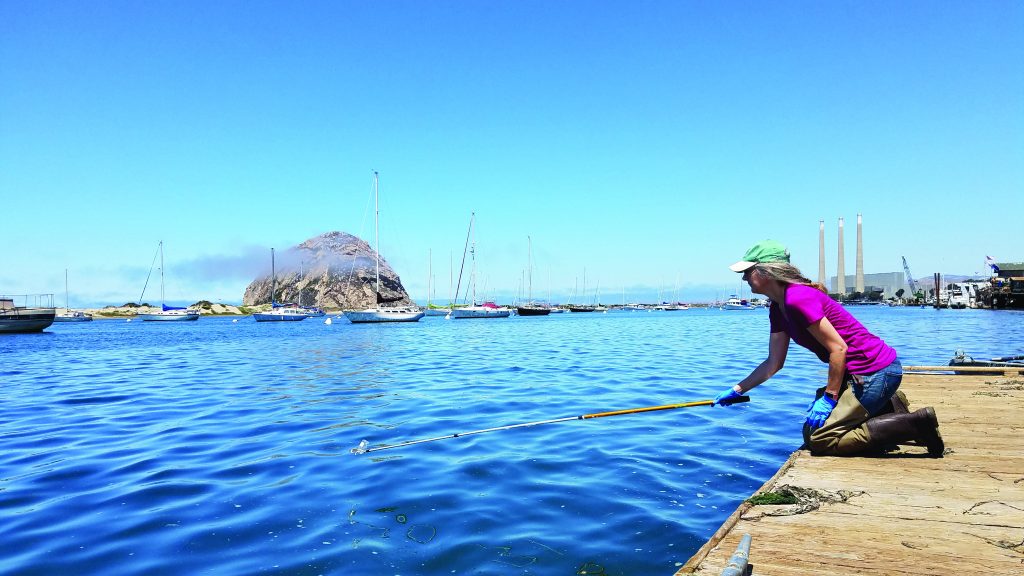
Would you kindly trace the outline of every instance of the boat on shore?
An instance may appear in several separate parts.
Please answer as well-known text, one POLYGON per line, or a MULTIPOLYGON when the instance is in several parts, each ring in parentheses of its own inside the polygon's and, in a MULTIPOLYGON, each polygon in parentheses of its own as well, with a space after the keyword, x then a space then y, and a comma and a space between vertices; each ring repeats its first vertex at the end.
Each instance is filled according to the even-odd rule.
MULTIPOLYGON (((164 266, 163 243, 164 242, 160 241, 158 247, 160 259, 161 291, 161 309, 158 311, 150 311, 136 315, 141 321, 194 321, 199 319, 200 315, 200 310, 183 307, 168 306, 165 302, 164 281, 164 266)), ((140 306, 145 293, 145 285, 140 300, 140 306)))
POLYGON ((55 321, 56 309, 52 306, 53 294, 34 294, 32 295, 8 296, 0 296, 0 333, 22 333, 41 332, 55 321), (24 303, 20 307, 15 303, 19 299, 24 303), (29 301, 33 301, 34 305, 28 306, 29 301))

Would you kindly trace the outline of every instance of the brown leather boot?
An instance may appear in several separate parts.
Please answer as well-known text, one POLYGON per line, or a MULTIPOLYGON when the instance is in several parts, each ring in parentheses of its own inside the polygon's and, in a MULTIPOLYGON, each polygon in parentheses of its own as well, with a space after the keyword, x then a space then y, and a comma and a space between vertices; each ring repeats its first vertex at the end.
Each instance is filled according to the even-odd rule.
POLYGON ((895 413, 877 416, 868 420, 866 424, 870 437, 870 441, 873 446, 883 446, 891 444, 902 444, 913 441, 927 447, 929 455, 933 457, 942 457, 944 450, 944 443, 938 429, 938 422, 934 411, 930 406, 911 413, 900 414, 895 413))

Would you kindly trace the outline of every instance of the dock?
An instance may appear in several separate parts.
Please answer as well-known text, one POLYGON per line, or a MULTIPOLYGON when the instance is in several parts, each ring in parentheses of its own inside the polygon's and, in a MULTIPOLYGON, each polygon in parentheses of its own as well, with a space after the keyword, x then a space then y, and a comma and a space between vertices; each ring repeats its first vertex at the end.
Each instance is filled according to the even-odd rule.
POLYGON ((929 458, 924 447, 908 446, 882 457, 816 457, 803 450, 795 452, 755 494, 757 502, 782 494, 795 503, 775 504, 742 503, 699 551, 674 574, 722 575, 745 533, 750 535, 749 562, 754 576, 839 575, 947 575, 951 574, 1024 575, 1024 376, 1019 369, 991 375, 992 368, 968 370, 958 376, 941 367, 906 367, 901 389, 908 395, 911 411, 927 406, 935 407, 946 449, 944 458, 929 458))

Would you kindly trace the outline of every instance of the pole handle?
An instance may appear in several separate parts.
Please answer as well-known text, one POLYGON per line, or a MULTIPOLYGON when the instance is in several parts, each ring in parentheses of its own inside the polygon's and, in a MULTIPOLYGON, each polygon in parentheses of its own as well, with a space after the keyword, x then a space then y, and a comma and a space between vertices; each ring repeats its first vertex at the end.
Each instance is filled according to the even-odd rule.
MULTIPOLYGON (((714 400, 704 400, 700 401, 647 407, 621 410, 589 414, 582 415, 579 419, 587 419, 630 414, 666 410, 692 407, 703 406, 710 406, 714 405, 714 400)), ((745 402, 749 402, 750 396, 741 396, 727 403, 731 404, 745 402)))

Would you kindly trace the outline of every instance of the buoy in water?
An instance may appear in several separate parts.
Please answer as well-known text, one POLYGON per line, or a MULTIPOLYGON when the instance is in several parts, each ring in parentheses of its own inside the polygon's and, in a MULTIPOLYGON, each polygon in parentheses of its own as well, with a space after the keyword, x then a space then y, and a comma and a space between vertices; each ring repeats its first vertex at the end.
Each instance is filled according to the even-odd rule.
POLYGON ((332 319, 328 317, 328 318, 325 319, 324 324, 329 325, 333 324, 332 323, 332 319))

